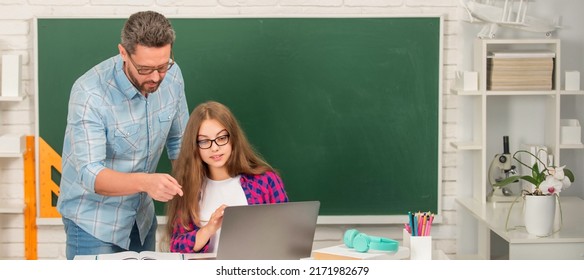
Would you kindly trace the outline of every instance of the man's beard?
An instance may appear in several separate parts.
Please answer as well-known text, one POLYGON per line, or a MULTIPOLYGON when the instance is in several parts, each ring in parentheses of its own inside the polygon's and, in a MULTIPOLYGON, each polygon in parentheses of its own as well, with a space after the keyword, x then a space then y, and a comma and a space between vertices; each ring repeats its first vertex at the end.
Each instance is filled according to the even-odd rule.
POLYGON ((128 74, 130 82, 143 94, 148 95, 148 94, 156 91, 159 87, 162 80, 161 80, 155 84, 157 85, 153 87, 147 87, 146 84, 154 81, 151 80, 147 81, 142 82, 144 83, 139 83, 135 76, 130 71, 128 68, 126 71, 128 74))

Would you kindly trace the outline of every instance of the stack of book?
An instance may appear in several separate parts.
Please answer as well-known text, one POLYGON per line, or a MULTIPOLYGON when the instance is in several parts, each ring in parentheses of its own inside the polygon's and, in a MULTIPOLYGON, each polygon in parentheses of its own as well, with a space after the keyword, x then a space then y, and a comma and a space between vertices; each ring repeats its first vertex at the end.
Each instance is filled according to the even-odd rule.
POLYGON ((495 91, 508 90, 553 90, 553 77, 555 53, 548 51, 501 51, 499 52, 490 52, 487 58, 487 89, 495 91))

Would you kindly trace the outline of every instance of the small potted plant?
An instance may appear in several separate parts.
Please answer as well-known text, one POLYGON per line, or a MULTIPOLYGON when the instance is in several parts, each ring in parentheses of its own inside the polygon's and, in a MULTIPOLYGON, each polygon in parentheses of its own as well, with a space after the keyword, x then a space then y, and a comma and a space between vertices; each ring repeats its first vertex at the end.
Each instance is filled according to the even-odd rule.
POLYGON ((532 190, 523 190, 523 194, 526 195, 540 196, 557 194, 565 188, 568 188, 575 179, 574 175, 571 170, 568 169, 564 166, 558 167, 552 166, 548 166, 532 153, 525 150, 519 150, 513 154, 513 157, 517 162, 531 170, 531 175, 514 175, 494 184, 494 186, 499 186, 501 187, 517 181, 518 180, 524 180, 532 184, 532 190), (535 158, 536 162, 533 166, 529 166, 517 158, 520 153, 525 153, 535 158), (543 166, 542 170, 539 170, 539 165, 543 166))
POLYGON ((524 150, 519 150, 513 154, 513 159, 522 165, 530 169, 531 175, 519 175, 511 176, 493 185, 502 187, 519 180, 523 180, 531 183, 531 189, 522 189, 522 196, 525 200, 525 226, 528 232, 540 236, 547 236, 551 234, 553 230, 553 223, 555 216, 555 209, 556 199, 559 199, 558 194, 564 189, 569 187, 575 180, 574 174, 564 166, 559 167, 548 165, 531 152, 524 150), (520 154, 527 154, 535 158, 536 162, 531 166, 527 165, 517 157, 520 154))

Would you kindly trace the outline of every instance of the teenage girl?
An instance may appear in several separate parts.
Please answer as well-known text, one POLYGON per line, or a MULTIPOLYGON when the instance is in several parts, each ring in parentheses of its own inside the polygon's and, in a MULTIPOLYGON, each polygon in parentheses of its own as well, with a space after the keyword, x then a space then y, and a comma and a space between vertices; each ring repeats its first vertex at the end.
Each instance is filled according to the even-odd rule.
POLYGON ((183 188, 183 196, 177 196, 167 204, 167 233, 170 238, 170 251, 183 253, 204 252, 216 252, 224 210, 226 206, 278 203, 288 201, 283 182, 275 170, 259 155, 255 152, 231 111, 225 106, 217 102, 209 101, 196 107, 189 118, 179 156, 174 165, 174 177, 183 188))

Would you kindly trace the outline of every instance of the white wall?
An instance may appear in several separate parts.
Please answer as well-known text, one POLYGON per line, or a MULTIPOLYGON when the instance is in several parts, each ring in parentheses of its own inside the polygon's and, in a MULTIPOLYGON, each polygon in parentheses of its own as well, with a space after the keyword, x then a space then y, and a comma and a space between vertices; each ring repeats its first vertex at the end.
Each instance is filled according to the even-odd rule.
MULTIPOLYGON (((458 0, 232 0, 9 0, 0 0, 0 54, 14 53, 23 54, 23 85, 27 98, 21 102, 0 102, 0 133, 18 133, 31 135, 35 133, 34 43, 33 18, 41 16, 68 17, 72 16, 103 17, 125 17, 138 10, 156 10, 170 17, 227 16, 308 15, 360 15, 439 14, 444 15, 443 102, 445 109, 443 113, 443 162, 442 203, 443 223, 433 228, 434 247, 452 256, 456 251, 456 225, 454 196, 456 187, 456 155, 450 144, 454 139, 456 131, 456 100, 449 93, 454 71, 463 68, 464 53, 462 47, 470 35, 463 34, 459 18, 460 13, 458 0)), ((24 259, 24 223, 22 214, 0 214, 0 259, 24 259)), ((0 158, 0 205, 11 202, 22 202, 24 197, 23 184, 23 159, 0 158)), ((318 226, 314 249, 342 243, 342 233, 349 227, 355 227, 369 234, 397 239, 401 239, 401 225, 381 225, 377 226, 355 225, 318 226)), ((38 220, 38 259, 65 259, 64 230, 59 220, 38 220)), ((562 0, 553 2, 566 2, 579 8, 569 8, 571 17, 564 19, 574 26, 582 26, 582 16, 572 11, 582 11, 584 4, 579 1, 562 0)), ((582 70, 582 30, 580 34, 571 39, 581 52, 573 54, 579 57, 580 63, 574 62, 573 68, 582 70)))

